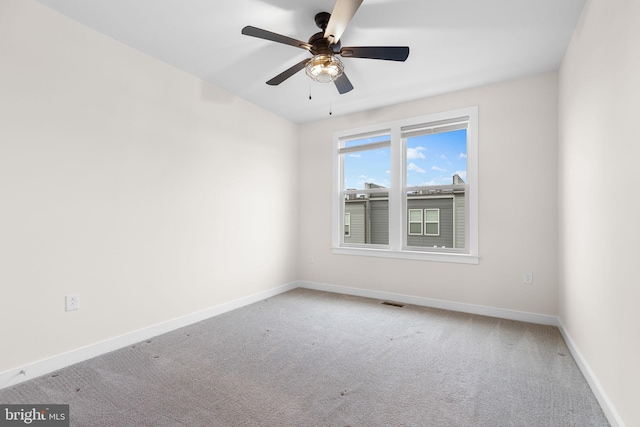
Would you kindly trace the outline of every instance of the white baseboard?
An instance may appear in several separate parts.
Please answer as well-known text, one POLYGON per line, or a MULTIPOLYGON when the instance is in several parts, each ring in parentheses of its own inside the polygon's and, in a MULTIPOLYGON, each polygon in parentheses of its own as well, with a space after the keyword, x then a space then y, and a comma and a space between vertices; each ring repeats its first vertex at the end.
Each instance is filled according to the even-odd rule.
POLYGON ((525 322, 554 326, 558 326, 558 318, 554 316, 497 308, 463 303, 399 294, 333 285, 308 282, 298 282, 299 287, 323 291, 359 296, 376 299, 392 301, 415 305, 481 315, 525 322))
POLYGON ((93 344, 21 367, 0 373, 0 389, 32 379, 89 359, 151 338, 200 321, 225 313, 299 287, 297 283, 291 283, 242 298, 234 300, 197 312, 131 332, 126 334, 93 344))
POLYGON ((624 427, 624 423, 615 409, 590 367, 586 360, 565 328, 561 319, 558 319, 559 325, 558 327, 574 359, 578 365, 593 392, 610 424, 613 427, 624 427))

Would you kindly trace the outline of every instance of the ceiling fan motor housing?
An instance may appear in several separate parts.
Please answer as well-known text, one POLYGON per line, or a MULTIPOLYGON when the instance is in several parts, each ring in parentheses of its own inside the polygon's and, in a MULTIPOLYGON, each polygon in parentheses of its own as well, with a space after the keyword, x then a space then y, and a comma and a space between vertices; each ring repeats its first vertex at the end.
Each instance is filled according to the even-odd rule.
POLYGON ((313 55, 324 54, 331 55, 339 52, 341 48, 340 41, 331 45, 330 38, 325 36, 325 31, 329 21, 331 14, 327 12, 321 12, 315 15, 315 20, 316 24, 322 31, 314 34, 310 37, 308 43, 313 46, 310 51, 313 55))
POLYGON ((320 54, 325 54, 330 55, 336 53, 340 50, 340 43, 334 44, 330 44, 329 40, 325 38, 323 32, 318 32, 310 37, 308 43, 313 46, 310 50, 311 53, 315 55, 320 54))

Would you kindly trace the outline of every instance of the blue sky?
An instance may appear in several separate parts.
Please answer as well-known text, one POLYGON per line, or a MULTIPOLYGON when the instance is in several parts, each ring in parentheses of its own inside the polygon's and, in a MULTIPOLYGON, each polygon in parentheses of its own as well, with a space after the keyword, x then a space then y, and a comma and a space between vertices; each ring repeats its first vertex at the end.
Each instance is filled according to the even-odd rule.
MULTIPOLYGON (((466 130, 454 131, 414 137, 407 139, 407 186, 442 185, 451 184, 453 175, 457 174, 466 182, 466 130)), ((346 154, 345 161, 345 188, 364 188, 364 182, 375 183, 386 187, 390 187, 390 148, 385 148, 370 150, 346 154)), ((362 144, 366 142, 372 142, 376 140, 355 141, 347 146, 362 144)))

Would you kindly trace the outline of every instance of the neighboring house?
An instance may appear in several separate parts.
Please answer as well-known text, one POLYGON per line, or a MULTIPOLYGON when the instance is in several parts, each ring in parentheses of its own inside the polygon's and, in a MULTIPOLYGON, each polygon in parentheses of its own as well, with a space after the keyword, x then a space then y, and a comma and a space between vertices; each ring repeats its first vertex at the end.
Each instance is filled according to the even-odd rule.
MULTIPOLYGON (((425 189, 407 194, 406 231, 406 244, 410 247, 424 247, 465 248, 465 190, 459 188, 425 189)), ((345 200, 344 243, 367 244, 388 244, 389 212, 388 193, 364 194, 352 194, 345 200)), ((452 185, 464 184, 464 181, 457 175, 453 175, 452 185)), ((367 182, 364 189, 381 188, 385 187, 367 182)))

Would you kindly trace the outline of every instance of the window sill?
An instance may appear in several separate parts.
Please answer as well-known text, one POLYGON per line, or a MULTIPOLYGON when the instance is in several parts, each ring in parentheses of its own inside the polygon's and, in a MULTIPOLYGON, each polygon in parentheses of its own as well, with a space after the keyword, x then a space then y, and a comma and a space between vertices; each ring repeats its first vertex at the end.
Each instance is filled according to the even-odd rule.
POLYGON ((387 249, 343 247, 333 247, 331 253, 342 255, 366 256, 375 257, 414 260, 470 264, 479 264, 480 257, 476 255, 453 253, 443 253, 433 252, 411 251, 406 250, 400 251, 395 251, 387 249))

